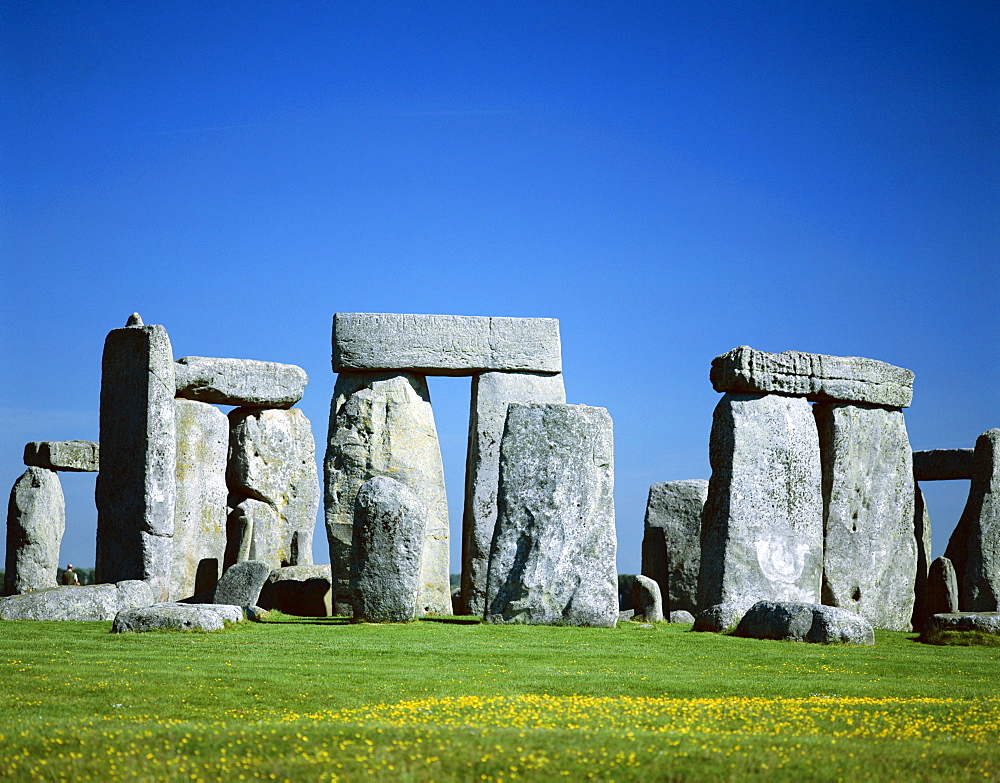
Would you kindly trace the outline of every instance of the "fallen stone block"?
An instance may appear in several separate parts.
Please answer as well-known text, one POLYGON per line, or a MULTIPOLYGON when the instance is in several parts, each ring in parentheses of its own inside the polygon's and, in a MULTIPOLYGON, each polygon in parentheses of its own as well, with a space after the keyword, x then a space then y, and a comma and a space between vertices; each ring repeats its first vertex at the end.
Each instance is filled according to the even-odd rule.
POLYGON ((927 609, 928 615, 941 614, 953 614, 959 612, 959 593, 956 573, 952 563, 947 557, 939 557, 932 562, 929 571, 927 582, 927 609))
POLYGON ((695 622, 695 618, 690 612, 683 610, 676 610, 669 613, 668 622, 673 623, 679 623, 692 624, 695 622))
POLYGON ((227 604, 239 606, 257 606, 262 587, 270 575, 272 569, 267 563, 251 560, 237 563, 227 569, 220 579, 215 589, 211 603, 218 604, 227 604))
POLYGON ((924 630, 933 629, 945 631, 977 632, 994 635, 1000 635, 1000 612, 960 612, 958 613, 940 613, 932 615, 928 620, 924 630))
POLYGON ((645 514, 642 547, 642 574, 655 580, 659 585, 666 613, 681 610, 693 612, 697 610, 698 586, 701 558, 701 535, 702 515, 708 492, 708 481, 696 479, 656 483, 650 487, 645 514))
POLYGON ((79 472, 97 472, 99 468, 99 444, 91 441, 52 441, 30 442, 25 447, 23 460, 25 465, 45 468, 56 471, 79 472))
POLYGON ((302 398, 309 378, 303 369, 295 365, 253 360, 189 356, 178 359, 175 368, 177 397, 221 405, 288 409, 302 398))
POLYGON ((629 609, 625 610, 620 610, 618 614, 618 618, 617 622, 622 622, 629 621, 633 620, 635 614, 633 609, 629 609))
POLYGON ((4 595, 15 595, 57 585, 60 544, 65 530, 65 500, 57 472, 42 467, 29 467, 17 480, 12 488, 8 504, 4 590, 4 595))
POLYGON ((275 609, 287 615, 311 617, 326 617, 332 615, 332 586, 330 565, 299 565, 274 569, 262 587, 258 605, 265 610, 275 609))
POLYGON ((510 404, 501 446, 497 525, 491 550, 485 621, 497 623, 554 624, 614 627, 618 616, 615 520, 613 497, 614 467, 612 421, 606 409, 579 405, 537 404, 510 404))
POLYGON ((55 587, 0 599, 0 620, 54 620, 77 621, 104 621, 113 620, 119 611, 150 605, 156 600, 157 591, 146 582, 130 580, 113 584, 55 587))
POLYGON ((752 597, 743 597, 735 600, 713 605, 699 612, 694 620, 693 631, 700 632, 727 633, 734 630, 752 605, 758 600, 752 597))
POLYGON ((750 638, 832 644, 874 645, 874 632, 870 623, 861 616, 841 608, 812 604, 761 601, 753 605, 747 612, 734 631, 734 635, 750 638))
POLYGON ((710 378, 715 391, 736 394, 780 394, 804 397, 814 402, 851 402, 898 407, 908 407, 912 399, 913 372, 880 361, 859 357, 841 357, 789 351, 775 354, 755 350, 747 346, 741 346, 713 359, 710 378))
POLYGON ((659 585, 653 580, 641 575, 636 575, 633 581, 632 590, 632 602, 636 617, 640 616, 647 622, 662 622, 664 618, 662 602, 659 585))
POLYGON ((336 313, 333 322, 333 368, 335 372, 404 370, 429 375, 472 375, 487 371, 553 373, 561 372, 561 353, 558 319, 363 313, 336 313))
POLYGON ((162 631, 201 631, 205 632, 222 630, 229 623, 245 622, 247 616, 243 608, 235 605, 174 603, 158 603, 150 606, 119 611, 114 619, 111 633, 162 631))
POLYGON ((974 449, 936 449, 930 450, 914 451, 912 456, 914 477, 916 481, 953 480, 972 479, 974 449))

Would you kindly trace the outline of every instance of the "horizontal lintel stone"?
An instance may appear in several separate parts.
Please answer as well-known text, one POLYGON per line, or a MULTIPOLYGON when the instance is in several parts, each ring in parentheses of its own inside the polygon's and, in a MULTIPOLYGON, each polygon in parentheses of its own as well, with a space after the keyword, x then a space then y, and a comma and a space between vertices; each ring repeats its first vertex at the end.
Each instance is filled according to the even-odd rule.
POLYGON ((779 394, 804 397, 814 402, 852 402, 894 407, 908 407, 912 400, 913 373, 909 370, 871 359, 859 357, 841 357, 790 351, 779 353, 767 353, 744 346, 739 347, 713 359, 710 377, 714 389, 718 392, 736 394, 779 394))
POLYGON ((487 371, 561 373, 561 351, 558 319, 532 318, 366 313, 336 313, 333 320, 333 368, 335 372, 386 370, 407 370, 429 375, 472 375, 487 371))
POLYGON ((23 460, 25 465, 45 468, 57 471, 82 472, 97 472, 99 468, 99 446, 98 442, 74 440, 75 441, 51 441, 29 442, 25 447, 23 460))
POLYGON ((913 451, 913 466, 914 478, 918 481, 949 480, 971 479, 973 472, 973 462, 974 448, 964 449, 940 449, 917 451, 913 451))
POLYGON ((175 364, 176 395, 182 398, 221 405, 288 409, 302 398, 308 381, 306 371, 295 365, 253 360, 189 356, 178 359, 175 364))

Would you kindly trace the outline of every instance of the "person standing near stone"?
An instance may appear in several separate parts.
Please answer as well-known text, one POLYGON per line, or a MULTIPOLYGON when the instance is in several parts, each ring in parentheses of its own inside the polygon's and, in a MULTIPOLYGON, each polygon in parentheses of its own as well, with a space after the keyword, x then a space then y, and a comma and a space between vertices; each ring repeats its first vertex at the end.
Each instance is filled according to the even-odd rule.
POLYGON ((72 564, 68 564, 66 570, 62 572, 61 580, 61 584, 65 586, 79 586, 80 584, 79 575, 75 572, 72 564))

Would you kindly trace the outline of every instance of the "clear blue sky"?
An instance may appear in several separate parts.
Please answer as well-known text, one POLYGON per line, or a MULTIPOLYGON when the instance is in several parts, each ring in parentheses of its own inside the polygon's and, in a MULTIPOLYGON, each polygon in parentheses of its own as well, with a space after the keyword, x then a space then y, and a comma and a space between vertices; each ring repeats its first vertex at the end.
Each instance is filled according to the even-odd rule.
MULTIPOLYGON (((101 351, 105 335, 135 311, 168 329, 176 354, 251 358, 298 363, 312 378, 302 405, 323 451, 331 389, 330 326, 333 312, 400 312, 560 318, 568 401, 607 407, 615 420, 619 569, 636 573, 647 487, 657 481, 708 476, 708 434, 717 396, 707 380, 711 358, 738 345, 877 358, 916 372, 914 403, 905 415, 913 448, 971 447, 980 433, 1000 423, 1000 240, 1000 4, 923 2, 47 2, 8 0, 0 10, 0 251, 2 257, 0 485, 14 484, 26 440, 97 439, 101 351)), ((469 380, 432 379, 431 389, 445 460, 457 571, 469 380)), ((93 475, 64 475, 69 521, 61 559, 92 565, 94 548, 93 475)), ((939 554, 961 512, 967 481, 926 486, 939 554)))

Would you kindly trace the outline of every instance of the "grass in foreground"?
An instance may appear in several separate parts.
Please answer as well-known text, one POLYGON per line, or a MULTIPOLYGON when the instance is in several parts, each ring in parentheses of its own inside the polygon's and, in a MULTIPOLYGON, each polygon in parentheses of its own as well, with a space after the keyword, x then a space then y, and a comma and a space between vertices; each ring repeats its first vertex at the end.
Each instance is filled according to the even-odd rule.
POLYGON ((994 648, 928 646, 904 634, 878 633, 876 647, 826 647, 689 633, 686 626, 626 624, 614 630, 418 623, 407 626, 354 625, 328 620, 277 618, 276 622, 243 625, 219 634, 108 634, 109 623, 0 622, 0 777, 17 780, 73 778, 170 780, 264 778, 304 780, 579 779, 627 780, 860 779, 1000 779, 1000 653, 994 648))

